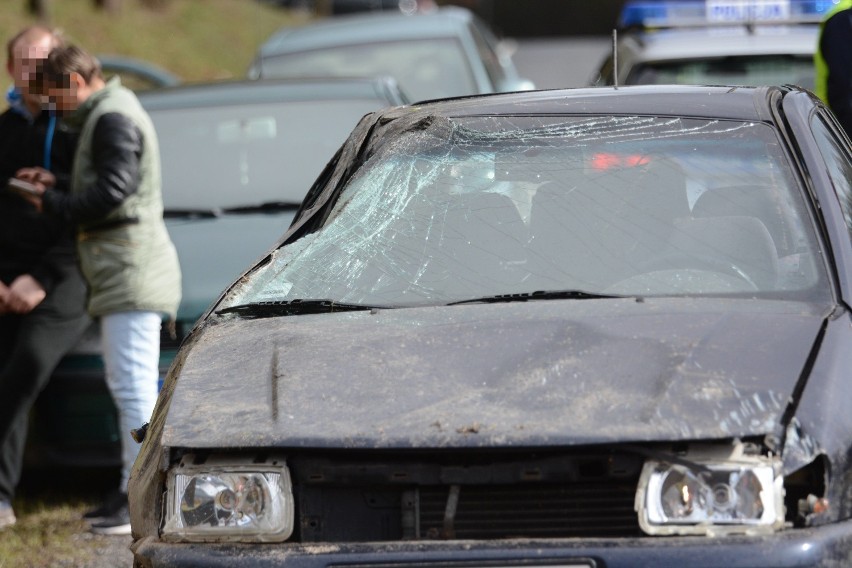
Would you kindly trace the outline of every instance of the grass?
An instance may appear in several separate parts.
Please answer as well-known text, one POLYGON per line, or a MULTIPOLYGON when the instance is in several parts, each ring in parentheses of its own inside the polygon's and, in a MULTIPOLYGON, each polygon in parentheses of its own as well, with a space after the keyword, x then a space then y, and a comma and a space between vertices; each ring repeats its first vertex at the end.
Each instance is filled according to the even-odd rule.
POLYGON ((35 568, 61 566, 86 566, 96 553, 97 542, 91 539, 83 540, 86 530, 80 515, 90 505, 77 501, 60 503, 35 500, 18 500, 16 504, 17 524, 0 532, 0 568, 27 567, 35 568))
POLYGON ((58 473, 54 471, 26 471, 14 505, 18 524, 0 531, 0 568, 23 568, 85 567, 99 565, 113 566, 116 552, 129 563, 130 553, 126 549, 129 542, 129 537, 104 537, 91 534, 82 518, 83 512, 98 504, 100 494, 117 483, 117 472, 110 470, 66 470, 58 473))
MULTIPOLYGON (((273 7, 255 0, 162 0, 157 10, 144 8, 138 0, 122 0, 121 10, 113 15, 93 8, 93 0, 50 0, 49 24, 61 29, 71 41, 93 53, 122 55, 148 60, 188 81, 224 79, 244 76, 256 49, 276 30, 284 26, 301 24, 308 20, 307 15, 273 7)), ((0 9, 0 33, 3 43, 23 27, 37 21, 25 12, 26 0, 4 0, 0 9)), ((11 82, 5 74, 1 86, 5 89, 11 82)))

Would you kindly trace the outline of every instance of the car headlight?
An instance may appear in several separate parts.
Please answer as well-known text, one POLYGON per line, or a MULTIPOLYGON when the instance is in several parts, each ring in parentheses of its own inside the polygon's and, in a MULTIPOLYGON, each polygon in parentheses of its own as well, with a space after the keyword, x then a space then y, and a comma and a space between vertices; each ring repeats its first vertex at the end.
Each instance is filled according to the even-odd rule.
POLYGON ((294 521, 293 497, 289 472, 283 460, 270 460, 264 463, 237 463, 215 459, 208 459, 198 466, 192 456, 187 456, 168 473, 165 513, 162 535, 165 540, 182 541, 282 542, 292 534, 294 521))
POLYGON ((779 460, 773 457, 740 455, 733 459, 723 460, 701 457, 670 463, 660 460, 647 460, 641 474, 636 497, 636 508, 642 530, 650 535, 695 534, 762 533, 772 532, 784 527, 784 492, 779 460))

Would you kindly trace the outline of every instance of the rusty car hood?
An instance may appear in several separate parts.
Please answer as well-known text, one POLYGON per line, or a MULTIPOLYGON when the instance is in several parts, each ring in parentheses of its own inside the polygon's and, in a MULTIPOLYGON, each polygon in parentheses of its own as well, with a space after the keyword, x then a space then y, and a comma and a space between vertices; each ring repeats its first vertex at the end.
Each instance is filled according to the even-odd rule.
POLYGON ((825 306, 793 302, 732 299, 641 298, 526 302, 413 308, 252 319, 213 316, 182 349, 166 385, 167 412, 161 442, 170 447, 434 448, 447 447, 529 447, 631 441, 714 439, 764 434, 776 428, 805 366, 827 312, 825 306))

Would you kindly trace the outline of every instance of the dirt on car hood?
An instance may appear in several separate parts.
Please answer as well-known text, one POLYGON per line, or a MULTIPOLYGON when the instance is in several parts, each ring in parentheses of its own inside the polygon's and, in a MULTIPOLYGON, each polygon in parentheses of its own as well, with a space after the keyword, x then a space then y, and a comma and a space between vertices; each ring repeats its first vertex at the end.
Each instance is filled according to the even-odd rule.
POLYGON ((812 350, 825 314, 825 306, 776 301, 666 298, 547 301, 397 309, 255 319, 212 318, 185 347, 167 386, 169 402, 161 443, 171 447, 219 448, 224 447, 420 448, 505 446, 526 447, 632 441, 714 439, 763 434, 776 428, 812 350))

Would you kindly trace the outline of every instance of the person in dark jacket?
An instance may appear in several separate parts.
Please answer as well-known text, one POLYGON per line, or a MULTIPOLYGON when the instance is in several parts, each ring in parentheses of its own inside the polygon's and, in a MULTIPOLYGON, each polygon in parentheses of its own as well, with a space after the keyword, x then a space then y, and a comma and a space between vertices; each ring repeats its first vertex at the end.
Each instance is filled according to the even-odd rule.
POLYGON ((57 173, 59 191, 67 191, 77 136, 57 126, 56 118, 42 110, 41 98, 29 92, 29 82, 35 77, 35 65, 62 41, 50 28, 34 25, 19 32, 7 43, 7 69, 14 81, 7 95, 9 108, 0 115, 0 269, 0 528, 16 523, 12 502, 20 478, 29 414, 37 396, 46 385, 58 361, 71 349, 89 323, 85 308, 87 290, 75 258, 72 226, 62 219, 43 216, 33 206, 14 195, 5 187, 6 181, 22 167, 43 166, 57 173))
POLYGON ((814 57, 816 69, 815 93, 830 107, 848 136, 852 139, 852 0, 839 0, 835 6, 827 13, 821 25, 818 48, 814 57))
POLYGON ((131 534, 126 490, 130 471, 139 449, 129 432, 149 421, 158 395, 160 331, 163 315, 174 321, 181 294, 181 275, 177 254, 166 229, 163 217, 159 145, 153 124, 133 92, 121 85, 118 77, 105 82, 98 60, 77 46, 68 46, 52 50, 42 65, 42 84, 53 108, 63 115, 63 121, 80 132, 69 193, 55 190, 56 176, 40 167, 18 172, 19 177, 35 183, 41 197, 30 200, 47 214, 77 223, 77 252, 82 272, 89 286, 88 313, 100 322, 107 382, 119 413, 123 467, 117 498, 104 504, 105 518, 92 523, 91 531, 102 534, 131 534))

